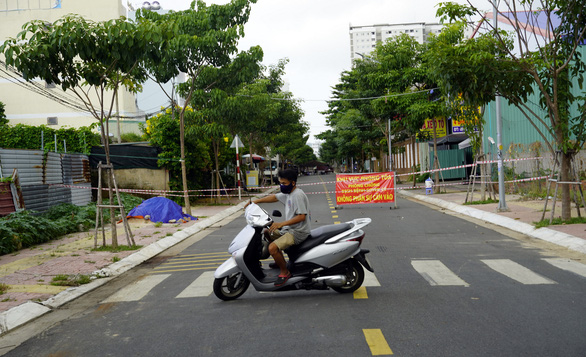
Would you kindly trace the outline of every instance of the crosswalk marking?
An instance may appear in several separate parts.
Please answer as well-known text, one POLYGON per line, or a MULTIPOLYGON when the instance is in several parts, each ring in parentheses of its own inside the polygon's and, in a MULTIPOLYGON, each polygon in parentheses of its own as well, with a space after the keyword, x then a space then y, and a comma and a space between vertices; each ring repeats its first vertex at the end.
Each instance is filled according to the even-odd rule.
POLYGON ((480 260, 492 269, 506 276, 523 284, 528 285, 551 284, 556 284, 556 282, 540 275, 509 259, 494 259, 490 260, 480 260))
MULTIPOLYGON (((202 263, 201 266, 195 267, 192 261, 186 261, 183 265, 174 260, 166 263, 152 273, 154 274, 148 275, 136 282, 120 290, 100 303, 139 301, 143 298, 158 285, 171 275, 169 272, 193 270, 206 270, 178 294, 175 298, 209 297, 213 291, 213 286, 215 266, 205 265, 210 263, 202 263)), ((470 285, 458 276, 439 260, 425 259, 415 259, 411 261, 413 268, 432 286, 462 286, 467 287, 470 285)), ((546 284, 557 284, 557 282, 538 274, 527 268, 509 259, 483 259, 482 262, 495 271, 523 284, 529 285, 546 284)), ((543 258, 546 262, 558 268, 586 278, 586 265, 577 262, 569 259, 557 258, 543 258)), ((361 288, 354 292, 354 299, 368 299, 367 287, 381 287, 380 282, 375 274, 365 269, 365 276, 361 288)))
POLYGON ((175 272, 185 271, 206 270, 215 269, 221 265, 225 260, 232 255, 225 253, 203 253, 201 254, 197 254, 181 255, 169 260, 166 262, 153 269, 152 274, 168 273, 175 272))
POLYGON ((108 298, 101 302, 103 303, 122 302, 138 301, 148 294, 153 288, 170 276, 170 274, 162 274, 158 275, 153 275, 147 276, 140 280, 120 290, 108 298))
POLYGON ((413 260, 411 263, 415 270, 426 280, 433 286, 463 286, 467 287, 470 285, 455 274, 440 261, 438 260, 413 260))
POLYGON ((577 262, 569 259, 559 258, 544 258, 543 260, 556 267, 576 274, 586 278, 586 265, 577 262))
POLYGON ((205 271, 194 281, 185 289, 176 297, 178 298, 201 297, 210 295, 213 291, 214 271, 205 271))
POLYGON ((365 274, 365 277, 362 286, 367 287, 380 287, 381 285, 377 278, 376 278, 375 274, 367 270, 364 270, 365 274))

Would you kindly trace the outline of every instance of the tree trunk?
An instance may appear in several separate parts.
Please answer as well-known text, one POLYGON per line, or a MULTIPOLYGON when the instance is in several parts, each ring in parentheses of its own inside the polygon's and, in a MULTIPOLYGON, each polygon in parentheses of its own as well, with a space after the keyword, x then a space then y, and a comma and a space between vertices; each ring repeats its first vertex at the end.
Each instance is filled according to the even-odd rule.
POLYGON ((218 158, 219 154, 219 141, 220 140, 217 139, 213 140, 213 148, 215 159, 215 176, 217 193, 216 198, 216 204, 220 203, 219 202, 220 194, 220 181, 219 160, 218 158))
POLYGON ((185 110, 182 110, 180 114, 180 141, 181 159, 182 181, 183 188, 184 194, 184 202, 185 210, 188 215, 191 215, 191 209, 188 191, 187 178, 185 156, 185 149, 184 126, 184 114, 185 110))
MULTIPOLYGON (((109 146, 109 126, 107 120, 102 117, 102 122, 101 126, 102 132, 102 138, 104 146, 104 150, 106 158, 106 165, 110 166, 111 164, 109 146), (104 122, 106 123, 104 127, 104 122)), ((118 246, 116 224, 115 212, 114 208, 109 208, 110 213, 111 235, 111 244, 113 248, 117 248, 118 246)), ((113 166, 110 171, 111 175, 107 175, 108 190, 109 196, 109 204, 114 206, 113 199, 114 196, 112 188, 113 184, 112 177, 114 174, 113 166)))
MULTIPOLYGON (((571 151, 566 153, 562 153, 561 157, 560 180, 562 182, 567 182, 572 181, 576 178, 571 177, 570 173, 571 171, 571 165, 573 154, 571 151)), ((571 217, 571 208, 570 185, 568 184, 561 184, 562 196, 562 212, 561 216, 562 220, 569 220, 571 217)))
POLYGON ((413 135, 411 136, 412 154, 412 159, 413 179, 413 187, 417 186, 416 185, 416 159, 415 149, 416 147, 415 136, 413 135))

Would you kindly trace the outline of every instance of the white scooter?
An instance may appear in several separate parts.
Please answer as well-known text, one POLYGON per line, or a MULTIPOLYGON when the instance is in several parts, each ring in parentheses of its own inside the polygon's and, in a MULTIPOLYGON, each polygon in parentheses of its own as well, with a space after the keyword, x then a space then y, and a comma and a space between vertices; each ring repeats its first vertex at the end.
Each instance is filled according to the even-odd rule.
MULTIPOLYGON (((363 266, 373 273, 373 271, 365 256, 370 250, 359 248, 366 234, 361 229, 371 222, 371 218, 361 218, 340 224, 323 226, 312 230, 310 236, 302 243, 285 250, 289 259, 288 268, 293 276, 283 285, 278 287, 274 285, 280 271, 278 268, 263 268, 261 260, 269 258, 268 247, 269 243, 262 232, 274 222, 267 212, 258 205, 250 203, 245 210, 245 217, 248 224, 231 242, 228 251, 232 256, 215 270, 214 292, 217 297, 223 300, 233 300, 244 294, 251 282, 257 291, 281 291, 305 289, 327 289, 331 288, 340 293, 347 293, 355 291, 362 285, 364 278, 363 266)), ((273 216, 280 217, 281 213, 275 209, 273 216)))

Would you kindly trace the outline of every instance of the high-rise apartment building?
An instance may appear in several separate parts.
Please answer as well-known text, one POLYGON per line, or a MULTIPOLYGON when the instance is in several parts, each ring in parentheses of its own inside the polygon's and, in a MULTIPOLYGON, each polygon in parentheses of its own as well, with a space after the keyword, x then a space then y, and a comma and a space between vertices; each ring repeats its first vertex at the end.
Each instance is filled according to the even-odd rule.
POLYGON ((368 55, 373 51, 377 43, 386 41, 388 38, 395 37, 401 34, 406 34, 414 38, 420 43, 425 43, 430 35, 440 33, 443 25, 438 23, 405 23, 403 24, 385 24, 362 26, 354 26, 350 24, 349 29, 350 38, 351 60, 352 62, 361 55, 368 55))

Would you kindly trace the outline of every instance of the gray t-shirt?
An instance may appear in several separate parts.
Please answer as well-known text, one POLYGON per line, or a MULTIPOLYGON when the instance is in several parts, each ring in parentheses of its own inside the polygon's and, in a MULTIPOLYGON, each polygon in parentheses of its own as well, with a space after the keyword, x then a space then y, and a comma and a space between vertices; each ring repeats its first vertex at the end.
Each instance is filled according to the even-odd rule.
POLYGON ((282 227, 280 231, 283 233, 289 232, 293 234, 296 245, 302 242, 309 236, 311 230, 310 223, 310 214, 308 198, 300 188, 296 188, 289 194, 277 193, 276 198, 285 205, 285 222, 300 214, 305 214, 306 216, 305 220, 294 225, 282 227))

